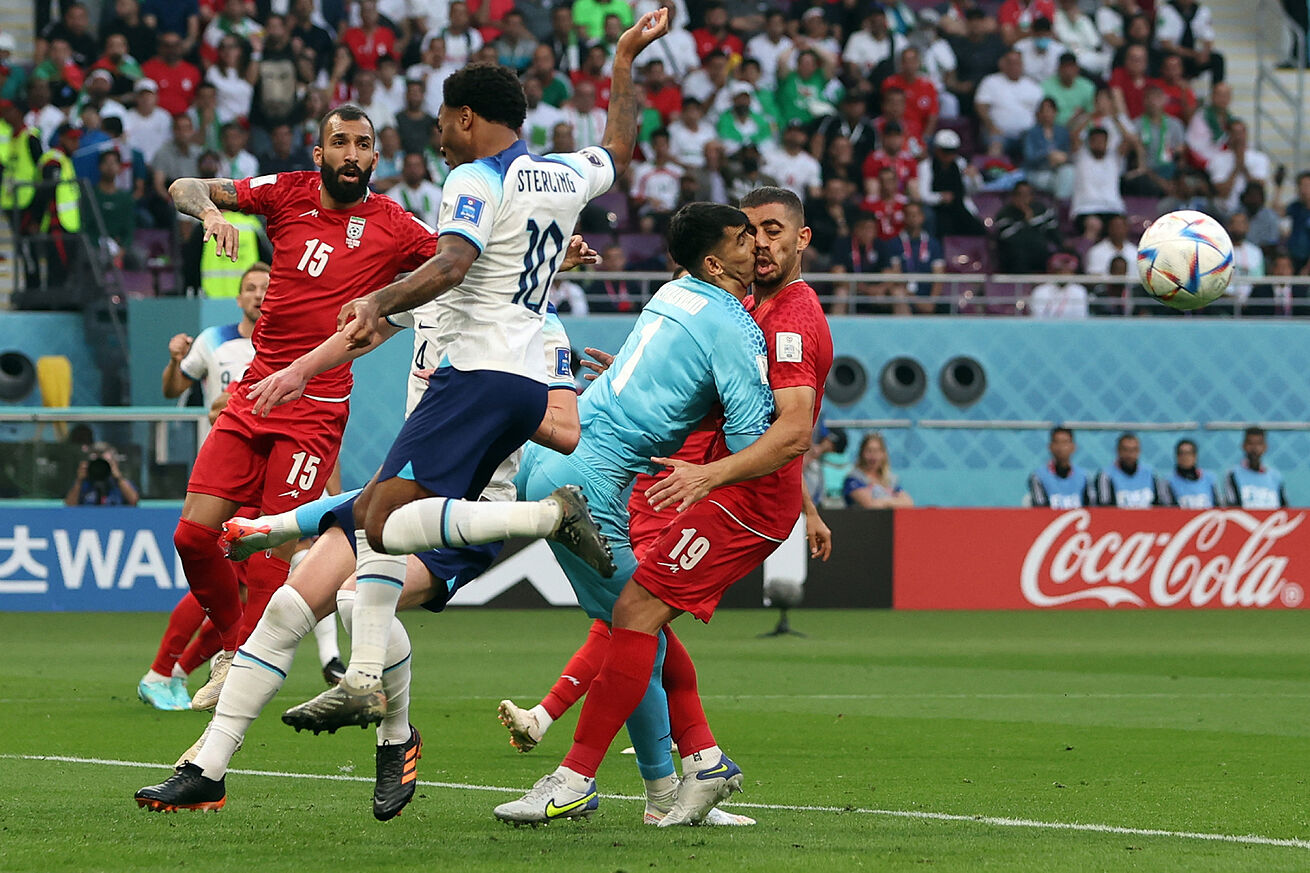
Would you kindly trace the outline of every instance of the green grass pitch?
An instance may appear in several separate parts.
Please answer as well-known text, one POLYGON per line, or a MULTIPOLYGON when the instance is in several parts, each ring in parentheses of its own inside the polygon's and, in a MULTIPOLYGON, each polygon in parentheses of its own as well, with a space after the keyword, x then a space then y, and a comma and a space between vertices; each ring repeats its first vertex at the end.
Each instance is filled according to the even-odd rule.
MULTIPOLYGON (((132 791, 167 776, 166 767, 203 729, 205 715, 157 712, 136 701, 134 684, 147 667, 165 620, 163 615, 0 614, 0 871, 613 871, 617 870, 1268 871, 1310 869, 1310 821, 1306 783, 1310 744, 1310 617, 1302 612, 1127 612, 985 613, 797 612, 792 621, 808 638, 757 639, 773 618, 761 611, 725 612, 708 629, 683 619, 679 628, 698 664, 710 723, 747 775, 741 810, 760 819, 757 827, 661 830, 642 825, 638 800, 606 799, 592 820, 516 830, 493 820, 492 807, 558 764, 575 720, 567 715, 531 755, 514 753, 494 715, 501 696, 533 703, 547 688, 588 625, 579 612, 461 610, 406 617, 415 645, 414 720, 426 737, 419 795, 401 818, 381 825, 370 817, 373 733, 350 729, 329 737, 293 733, 278 714, 322 687, 310 640, 282 692, 252 729, 233 767, 285 775, 229 774, 227 808, 216 814, 151 814, 134 806, 132 791)), ((632 760, 613 753, 598 776, 602 792, 630 797, 641 790, 632 760)))

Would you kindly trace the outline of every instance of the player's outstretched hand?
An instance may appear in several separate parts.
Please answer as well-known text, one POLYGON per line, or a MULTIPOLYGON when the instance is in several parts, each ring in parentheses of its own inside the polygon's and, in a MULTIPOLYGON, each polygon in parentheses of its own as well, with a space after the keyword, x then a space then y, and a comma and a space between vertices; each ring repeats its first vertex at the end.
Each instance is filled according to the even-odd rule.
POLYGON ((377 305, 369 295, 347 302, 342 308, 338 317, 337 330, 345 335, 350 349, 366 348, 373 342, 377 329, 377 323, 379 318, 377 305))
POLYGON ((806 514, 806 533, 810 551, 810 556, 826 562, 830 557, 832 549, 832 538, 831 531, 816 510, 806 514))
POLYGON ((646 13, 630 28, 622 34, 616 46, 615 57, 630 61, 649 45, 669 32, 668 10, 662 7, 654 11, 646 13))
POLYGON ((252 411, 257 415, 266 417, 274 408, 299 398, 310 379, 293 365, 267 376, 255 384, 247 393, 247 398, 253 401, 252 411))
POLYGON ((595 360, 582 359, 580 362, 581 366, 594 372, 583 375, 586 381, 593 381, 606 371, 614 360, 614 356, 592 347, 586 347, 583 352, 595 360))
POLYGON ((594 264, 600 262, 600 254, 589 246, 581 235, 573 235, 569 241, 565 256, 560 268, 561 272, 568 271, 585 264, 594 264))
POLYGON ((671 468, 673 472, 666 478, 658 482, 646 491, 648 502, 657 512, 676 506, 676 511, 682 512, 709 494, 714 486, 706 467, 677 459, 658 457, 651 457, 652 462, 671 468))
POLYGON ((210 213, 204 220, 203 229, 202 244, 208 242, 211 238, 215 240, 215 251, 218 256, 227 255, 231 261, 236 261, 238 255, 239 239, 239 233, 235 226, 222 217, 220 213, 210 213))

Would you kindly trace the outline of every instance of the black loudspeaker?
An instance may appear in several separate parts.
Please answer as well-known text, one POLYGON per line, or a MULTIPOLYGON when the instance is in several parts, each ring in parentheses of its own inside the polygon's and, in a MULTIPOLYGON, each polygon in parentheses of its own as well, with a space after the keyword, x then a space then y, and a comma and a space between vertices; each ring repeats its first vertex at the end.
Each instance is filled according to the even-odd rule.
POLYGON ((927 384, 925 371, 920 363, 915 359, 903 356, 890 359, 882 369, 879 380, 883 396, 891 403, 898 406, 909 406, 921 400, 926 391, 927 384))
POLYGON ((840 405, 849 405, 859 400, 866 391, 868 378, 865 368, 858 360, 849 356, 838 356, 833 362, 825 387, 825 399, 840 405))
POLYGON ((985 370, 976 359, 966 356, 957 356, 944 363, 939 375, 939 385, 945 397, 953 404, 959 407, 967 407, 980 400, 986 390, 987 383, 985 370))
POLYGON ((0 355, 0 400, 11 402, 21 401, 27 397, 36 385, 36 371, 32 360, 23 353, 15 351, 7 351, 0 355))

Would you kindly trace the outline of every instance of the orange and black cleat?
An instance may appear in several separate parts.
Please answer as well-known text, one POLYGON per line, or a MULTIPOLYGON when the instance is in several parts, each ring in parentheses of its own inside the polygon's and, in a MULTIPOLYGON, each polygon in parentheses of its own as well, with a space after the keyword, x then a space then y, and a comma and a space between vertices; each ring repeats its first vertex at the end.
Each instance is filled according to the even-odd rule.
POLYGON ((413 798, 417 782, 417 761, 422 755, 422 741, 418 730, 410 725, 411 734, 409 739, 403 743, 377 746, 375 791, 373 798, 373 814, 378 821, 387 821, 398 815, 413 798))
POLYGON ((174 812, 183 810, 202 811, 217 811, 223 807, 226 799, 224 779, 214 780, 204 777, 202 769, 196 765, 188 762, 179 768, 163 783, 142 788, 134 794, 138 806, 157 812, 174 812))

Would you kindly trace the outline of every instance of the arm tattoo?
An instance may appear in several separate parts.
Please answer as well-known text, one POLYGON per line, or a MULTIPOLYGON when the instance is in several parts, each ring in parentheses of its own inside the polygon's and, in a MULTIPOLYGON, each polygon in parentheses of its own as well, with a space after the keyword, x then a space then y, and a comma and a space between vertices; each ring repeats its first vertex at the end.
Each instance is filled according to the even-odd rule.
POLYGON ((622 173, 630 163, 637 137, 640 108, 637 90, 632 82, 631 65, 618 62, 612 72, 612 87, 606 127, 602 144, 610 153, 614 160, 616 176, 622 173))
POLYGON ((211 209, 234 209, 238 206, 234 181, 228 179, 206 180, 191 178, 182 178, 173 182, 168 190, 178 211, 199 219, 203 219, 204 214, 211 209))

